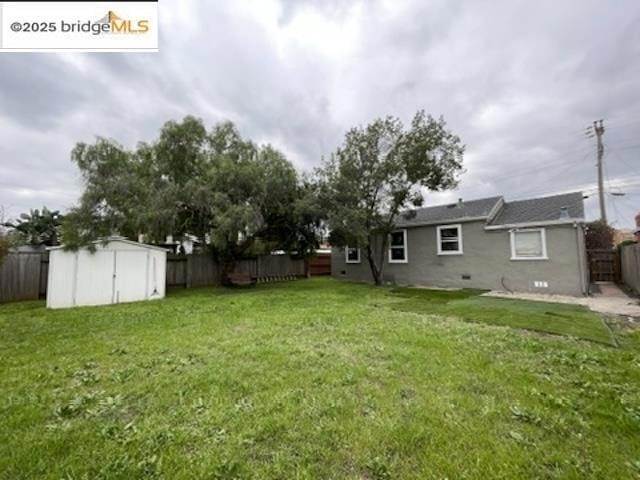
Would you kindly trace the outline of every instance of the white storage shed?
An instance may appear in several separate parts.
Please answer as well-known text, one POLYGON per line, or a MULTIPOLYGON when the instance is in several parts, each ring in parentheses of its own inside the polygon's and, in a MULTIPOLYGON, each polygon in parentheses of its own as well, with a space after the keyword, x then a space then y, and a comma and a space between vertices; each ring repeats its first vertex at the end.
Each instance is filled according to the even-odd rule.
POLYGON ((61 247, 50 247, 47 293, 47 308, 62 308, 78 306, 102 305, 164 298, 165 294, 166 262, 166 249, 154 246, 130 241, 122 237, 110 237, 106 241, 102 240, 94 242, 96 250, 92 252, 87 248, 82 248, 75 251, 66 251, 61 247))

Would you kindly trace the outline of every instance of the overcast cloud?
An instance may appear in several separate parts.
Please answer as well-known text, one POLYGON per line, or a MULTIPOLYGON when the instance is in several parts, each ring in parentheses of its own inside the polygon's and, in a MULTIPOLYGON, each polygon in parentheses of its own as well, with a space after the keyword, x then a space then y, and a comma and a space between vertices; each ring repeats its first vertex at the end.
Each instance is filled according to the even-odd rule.
POLYGON ((63 209, 74 205, 82 188, 69 154, 76 141, 92 142, 96 135, 111 137, 128 147, 155 138, 163 122, 192 114, 202 118, 208 126, 227 118, 235 122, 246 137, 276 145, 302 170, 310 170, 338 146, 346 129, 384 115, 395 115, 407 122, 418 108, 445 119, 467 146, 466 172, 457 191, 428 196, 430 204, 500 194, 510 199, 581 189, 592 195, 587 201, 589 219, 596 218, 594 140, 585 138, 584 129, 595 119, 605 118, 607 190, 626 192, 624 197, 607 196, 609 215, 615 226, 630 228, 640 204, 640 3, 636 0, 608 2, 424 1, 226 1, 164 0, 159 3, 161 21, 160 54, 0 54, 0 203, 11 216, 42 205, 63 209))

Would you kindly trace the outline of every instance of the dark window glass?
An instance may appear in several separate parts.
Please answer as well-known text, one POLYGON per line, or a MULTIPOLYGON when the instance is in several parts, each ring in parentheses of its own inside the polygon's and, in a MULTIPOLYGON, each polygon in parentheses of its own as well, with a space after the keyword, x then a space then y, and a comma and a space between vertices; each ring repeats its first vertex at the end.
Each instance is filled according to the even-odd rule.
POLYGON ((401 232, 393 232, 391 235, 391 246, 403 246, 404 244, 404 232, 400 231, 401 232))
POLYGON ((405 260, 404 249, 405 248, 392 248, 391 251, 391 259, 394 260, 405 260))
POLYGON ((444 251, 458 251, 459 249, 459 245, 458 241, 448 241, 446 242, 442 242, 441 246, 441 250, 444 251))
POLYGON ((442 239, 453 238, 457 238, 458 236, 458 229, 456 228, 445 228, 447 229, 442 229, 440 230, 440 234, 442 239))

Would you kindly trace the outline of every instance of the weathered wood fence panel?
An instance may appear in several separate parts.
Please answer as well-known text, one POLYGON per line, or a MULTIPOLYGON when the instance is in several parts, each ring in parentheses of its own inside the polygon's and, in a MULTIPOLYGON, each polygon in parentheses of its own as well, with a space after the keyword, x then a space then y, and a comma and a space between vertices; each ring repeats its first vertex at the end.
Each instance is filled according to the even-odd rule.
POLYGON ((201 254, 187 256, 187 278, 186 287, 197 287, 215 285, 219 283, 220 272, 218 264, 214 260, 211 255, 201 254))
POLYGON ((249 275, 252 277, 259 277, 258 270, 258 266, 257 259, 245 259, 237 262, 234 268, 233 273, 240 273, 249 275))
POLYGON ((30 300, 39 298, 42 290, 41 283, 41 266, 43 254, 39 253, 11 253, 4 258, 0 268, 0 302, 5 302, 19 300, 30 300))
POLYGON ((271 255, 267 256, 260 256, 257 260, 257 277, 259 281, 264 278, 276 278, 297 277, 305 275, 305 268, 304 261, 300 259, 293 259, 287 255, 271 255))
MULTIPOLYGON (((19 300, 32 300, 46 297, 49 260, 48 253, 33 253, 10 253, 0 266, 0 303, 19 300)), ((220 281, 220 267, 210 255, 182 255, 168 254, 167 258, 166 273, 166 286, 171 287, 194 287, 218 285, 220 281)), ((284 280, 305 275, 304 260, 294 259, 287 255, 268 255, 252 259, 241 260, 235 265, 234 273, 245 273, 257 278, 258 282, 284 280)))
POLYGON ((640 244, 633 245, 626 245, 621 248, 621 259, 620 259, 622 275, 622 281, 637 294, 640 294, 640 244))
POLYGON ((601 281, 606 282, 616 282, 620 281, 620 262, 618 250, 608 249, 590 249, 586 251, 589 263, 590 281, 595 282, 601 281))
POLYGON ((166 277, 166 287, 181 286, 187 286, 187 257, 178 255, 167 254, 166 277))
POLYGON ((331 253, 320 253, 315 256, 310 260, 309 265, 309 271, 310 275, 314 276, 321 275, 331 275, 331 253))
MULTIPOLYGON (((201 254, 194 255, 167 255, 167 287, 192 287, 216 285, 220 283, 221 266, 209 255, 201 254)), ((244 259, 236 262, 233 273, 241 273, 256 278, 258 282, 266 281, 283 280, 295 277, 305 276, 304 260, 300 259, 294 259, 287 255, 266 255, 251 259, 244 259)))

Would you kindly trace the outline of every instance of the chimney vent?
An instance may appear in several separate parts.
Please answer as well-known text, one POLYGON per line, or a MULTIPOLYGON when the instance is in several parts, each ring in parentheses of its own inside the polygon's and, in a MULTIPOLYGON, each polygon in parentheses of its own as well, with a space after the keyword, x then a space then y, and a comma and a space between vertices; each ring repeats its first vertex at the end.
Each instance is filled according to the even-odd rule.
POLYGON ((568 207, 564 206, 560 208, 560 217, 561 219, 565 219, 569 218, 568 207))
POLYGON ((457 204, 458 207, 461 208, 463 207, 463 199, 461 198, 459 198, 457 204))

